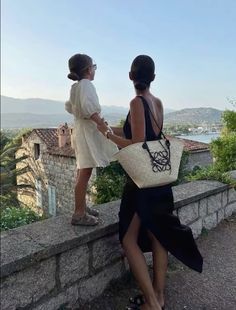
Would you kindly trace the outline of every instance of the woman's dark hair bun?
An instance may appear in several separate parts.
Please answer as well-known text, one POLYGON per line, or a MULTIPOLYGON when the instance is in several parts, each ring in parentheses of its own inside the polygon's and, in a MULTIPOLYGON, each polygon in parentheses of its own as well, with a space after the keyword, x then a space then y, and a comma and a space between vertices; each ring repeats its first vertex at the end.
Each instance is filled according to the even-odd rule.
POLYGON ((78 81, 79 80, 79 76, 75 73, 74 72, 70 72, 67 76, 68 78, 74 81, 78 81))
POLYGON ((67 76, 70 79, 76 81, 82 79, 84 75, 86 69, 91 65, 92 65, 92 59, 90 56, 83 54, 75 54, 69 59, 68 64, 70 72, 67 76))
POLYGON ((138 55, 133 61, 131 67, 132 78, 134 83, 135 88, 139 90, 144 90, 149 87, 151 82, 154 80, 155 74, 155 66, 154 62, 150 56, 146 55, 138 55))
POLYGON ((134 87, 138 90, 145 90, 148 86, 149 88, 150 83, 142 81, 137 81, 135 82, 134 83, 134 87))

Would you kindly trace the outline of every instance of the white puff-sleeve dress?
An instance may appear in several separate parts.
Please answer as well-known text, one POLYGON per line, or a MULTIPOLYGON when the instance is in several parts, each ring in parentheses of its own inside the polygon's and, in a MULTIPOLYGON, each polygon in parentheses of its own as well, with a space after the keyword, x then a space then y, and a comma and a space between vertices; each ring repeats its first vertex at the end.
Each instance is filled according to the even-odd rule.
POLYGON ((73 139, 75 151, 77 168, 80 169, 85 168, 104 167, 108 166, 113 159, 113 156, 118 150, 117 146, 111 141, 104 137, 102 133, 98 131, 96 123, 89 118, 95 113, 101 114, 101 109, 95 87, 89 79, 82 79, 71 86, 70 99, 65 104, 65 109, 70 113, 74 115, 73 139))

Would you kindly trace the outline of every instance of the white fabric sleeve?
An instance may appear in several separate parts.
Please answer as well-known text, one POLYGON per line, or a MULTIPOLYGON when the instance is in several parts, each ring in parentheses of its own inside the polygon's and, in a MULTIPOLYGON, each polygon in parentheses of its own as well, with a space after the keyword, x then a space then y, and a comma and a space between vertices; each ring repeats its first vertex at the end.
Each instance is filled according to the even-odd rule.
POLYGON ((99 100, 97 95, 96 90, 93 84, 89 80, 85 79, 81 81, 80 95, 81 110, 82 116, 83 118, 88 119, 95 113, 100 113, 101 111, 101 107, 99 103, 99 100))
POLYGON ((72 114, 72 105, 70 101, 66 101, 65 105, 65 109, 68 113, 72 114))
POLYGON ((74 97, 73 99, 74 95, 74 93, 73 84, 70 91, 70 97, 68 101, 66 101, 65 105, 65 109, 68 113, 73 114, 72 104, 74 97))

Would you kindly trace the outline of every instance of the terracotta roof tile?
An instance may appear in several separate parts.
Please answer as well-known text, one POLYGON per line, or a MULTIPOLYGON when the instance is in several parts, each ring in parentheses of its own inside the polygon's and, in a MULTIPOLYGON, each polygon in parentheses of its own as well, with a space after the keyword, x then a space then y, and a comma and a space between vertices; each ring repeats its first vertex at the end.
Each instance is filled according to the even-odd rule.
POLYGON ((48 153, 52 155, 55 155, 67 157, 75 157, 75 153, 74 149, 70 148, 72 147, 70 146, 61 147, 61 148, 57 146, 58 147, 54 147, 48 148, 48 153))
POLYGON ((44 128, 40 129, 34 129, 33 132, 34 132, 43 140, 47 147, 56 146, 58 146, 58 141, 57 128, 44 128))
MULTIPOLYGON (((75 154, 74 149, 72 149, 70 145, 60 148, 58 145, 58 141, 57 128, 43 128, 41 129, 34 129, 33 131, 43 140, 47 147, 48 153, 54 155, 69 157, 75 157, 75 154)), ((184 150, 192 152, 199 151, 205 151, 209 150, 209 144, 191 140, 179 138, 177 138, 183 141, 184 145, 184 150)), ((168 136, 166 137, 170 137, 172 136, 168 136)))
POLYGON ((184 145, 184 150, 192 152, 197 151, 205 151, 209 150, 209 144, 200 142, 187 139, 177 138, 183 141, 184 145))

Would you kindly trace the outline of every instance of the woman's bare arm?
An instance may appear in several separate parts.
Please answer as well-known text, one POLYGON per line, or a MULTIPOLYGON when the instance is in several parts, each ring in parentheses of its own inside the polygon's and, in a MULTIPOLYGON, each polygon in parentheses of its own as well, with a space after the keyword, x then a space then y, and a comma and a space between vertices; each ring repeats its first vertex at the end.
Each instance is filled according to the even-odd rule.
POLYGON ((123 128, 121 127, 115 127, 111 126, 112 131, 113 129, 114 134, 119 136, 124 137, 124 135, 123 128))
MULTIPOLYGON (((131 101, 130 105, 131 125, 132 135, 132 139, 129 139, 123 138, 119 136, 114 133, 109 132, 108 134, 108 138, 117 145, 122 148, 134 143, 140 142, 144 141, 145 137, 145 125, 144 112, 143 105, 140 99, 136 98, 131 101)), ((109 129, 107 125, 104 123, 100 125, 98 125, 98 130, 104 134, 109 129)))

